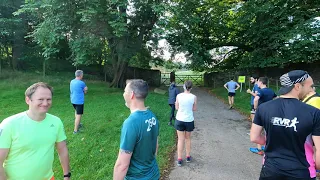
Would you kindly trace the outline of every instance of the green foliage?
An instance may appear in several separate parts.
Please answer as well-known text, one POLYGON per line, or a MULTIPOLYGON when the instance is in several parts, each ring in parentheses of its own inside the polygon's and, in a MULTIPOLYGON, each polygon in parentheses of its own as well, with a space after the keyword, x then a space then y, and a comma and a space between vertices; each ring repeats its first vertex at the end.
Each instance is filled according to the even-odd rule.
POLYGON ((212 68, 222 70, 236 68, 260 68, 278 66, 285 66, 291 63, 306 62, 310 63, 319 60, 319 35, 320 21, 315 19, 320 15, 318 9, 320 2, 308 1, 288 1, 284 0, 264 1, 255 0, 249 1, 226 0, 222 1, 215 0, 213 1, 176 1, 171 10, 171 16, 167 25, 167 38, 170 44, 175 47, 177 51, 183 52, 187 52, 187 57, 191 62, 191 68, 197 70, 212 70, 212 68), (227 47, 225 46, 234 47, 223 57, 215 57, 209 52, 216 48, 227 47))

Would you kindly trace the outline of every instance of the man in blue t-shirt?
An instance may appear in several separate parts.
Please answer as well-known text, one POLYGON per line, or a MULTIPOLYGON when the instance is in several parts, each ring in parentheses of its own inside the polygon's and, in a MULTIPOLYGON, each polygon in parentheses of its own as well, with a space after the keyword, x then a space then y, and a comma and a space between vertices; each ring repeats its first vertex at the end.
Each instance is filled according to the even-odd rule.
POLYGON ((260 176, 260 180, 281 180, 286 179, 315 180, 316 174, 316 169, 320 169, 320 110, 304 103, 300 101, 304 99, 312 89, 313 85, 313 80, 307 72, 300 70, 294 70, 285 74, 280 77, 281 87, 279 91, 280 97, 274 100, 259 105, 251 128, 250 138, 252 142, 259 144, 266 144, 264 160, 260 176), (316 152, 313 151, 313 144, 314 143, 316 152), (260 134, 265 129, 265 135, 260 134))
POLYGON ((252 90, 248 89, 247 92, 247 93, 251 94, 251 98, 250 103, 251 106, 250 117, 253 122, 255 112, 254 105, 254 99, 257 94, 257 93, 259 89, 257 82, 258 82, 258 77, 254 75, 250 77, 250 82, 253 86, 252 90))
POLYGON ((122 180, 124 179, 129 180, 148 180, 153 179, 158 180, 160 176, 159 170, 156 158, 158 146, 159 126, 159 122, 153 113, 149 109, 145 107, 144 101, 148 94, 148 86, 146 82, 138 79, 128 81, 128 82, 125 88, 123 96, 125 101, 125 105, 130 109, 131 113, 129 117, 124 121, 121 132, 120 149, 114 168, 113 180, 122 180))
MULTIPOLYGON (((259 88, 257 94, 254 99, 254 111, 258 108, 259 104, 260 106, 261 104, 274 99, 274 98, 278 96, 275 93, 272 89, 267 87, 268 82, 268 78, 266 77, 260 77, 257 83, 257 84, 259 88)), ((258 144, 257 144, 257 148, 249 148, 250 151, 257 154, 262 155, 264 154, 263 149, 264 151, 264 147, 262 145, 258 144)))
POLYGON ((74 130, 73 134, 77 134, 79 131, 80 124, 82 115, 83 115, 84 105, 84 94, 87 93, 88 89, 88 88, 84 82, 82 81, 83 75, 83 71, 81 70, 77 70, 75 73, 75 79, 73 79, 70 83, 70 99, 73 106, 75 110, 75 123, 74 130))
POLYGON ((233 108, 234 102, 234 97, 236 94, 236 89, 237 91, 240 87, 240 85, 231 78, 231 80, 224 85, 224 88, 227 89, 228 93, 229 109, 233 108))

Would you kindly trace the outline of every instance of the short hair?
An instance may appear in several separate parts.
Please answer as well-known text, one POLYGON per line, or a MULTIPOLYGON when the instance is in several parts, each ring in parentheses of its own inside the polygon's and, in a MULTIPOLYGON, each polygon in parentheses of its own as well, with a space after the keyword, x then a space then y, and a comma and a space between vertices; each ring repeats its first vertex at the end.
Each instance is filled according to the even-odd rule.
POLYGON ((267 85, 268 83, 268 78, 266 77, 260 77, 259 80, 262 84, 267 85))
POLYGON ((43 82, 39 82, 37 83, 36 83, 27 88, 26 92, 25 90, 25 95, 26 97, 31 98, 32 96, 39 87, 45 88, 50 90, 52 95, 53 95, 53 88, 47 84, 43 82))
POLYGON ((259 77, 258 75, 251 75, 252 78, 256 80, 260 78, 259 77))
POLYGON ((133 91, 136 98, 140 100, 144 100, 147 96, 148 94, 148 88, 149 90, 148 84, 147 82, 141 79, 130 79, 132 80, 127 80, 126 82, 129 88, 129 89, 133 91))
POLYGON ((189 91, 192 87, 193 85, 192 81, 190 80, 186 80, 188 81, 185 81, 184 85, 185 89, 189 91))
POLYGON ((79 76, 83 75, 83 71, 81 70, 77 70, 75 73, 75 77, 81 77, 79 76))

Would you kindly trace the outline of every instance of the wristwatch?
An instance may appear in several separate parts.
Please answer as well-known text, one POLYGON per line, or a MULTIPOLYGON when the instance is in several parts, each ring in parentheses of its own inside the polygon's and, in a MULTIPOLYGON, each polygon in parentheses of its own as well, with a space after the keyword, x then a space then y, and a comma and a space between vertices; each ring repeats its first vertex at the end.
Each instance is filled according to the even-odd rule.
POLYGON ((71 178, 69 177, 71 177, 71 173, 69 172, 68 174, 64 175, 64 178, 67 177, 71 178))

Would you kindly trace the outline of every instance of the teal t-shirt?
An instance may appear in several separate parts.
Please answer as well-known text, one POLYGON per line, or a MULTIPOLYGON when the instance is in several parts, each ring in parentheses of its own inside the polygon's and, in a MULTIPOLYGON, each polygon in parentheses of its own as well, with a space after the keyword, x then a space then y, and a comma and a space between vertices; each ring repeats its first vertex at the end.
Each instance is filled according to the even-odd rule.
POLYGON ((125 178, 127 180, 133 180, 140 179, 138 180, 160 179, 160 174, 155 155, 156 152, 157 140, 159 133, 159 122, 155 116, 149 109, 145 111, 136 111, 130 114, 130 116, 124 121, 121 133, 120 149, 130 151, 132 152, 132 156, 130 162, 129 168, 127 174, 125 178))

